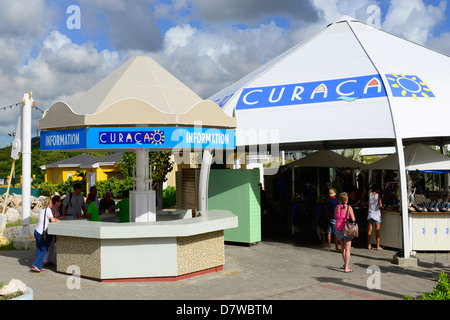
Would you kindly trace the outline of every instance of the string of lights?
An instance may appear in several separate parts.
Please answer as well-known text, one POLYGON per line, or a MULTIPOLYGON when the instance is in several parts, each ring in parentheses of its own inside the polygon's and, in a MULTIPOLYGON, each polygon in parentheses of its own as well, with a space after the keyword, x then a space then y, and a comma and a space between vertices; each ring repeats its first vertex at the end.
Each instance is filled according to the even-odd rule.
MULTIPOLYGON (((9 109, 11 109, 17 107, 22 107, 23 105, 23 103, 21 102, 17 103, 7 106, 3 107, 0 107, 0 110, 4 110, 5 111, 9 109)), ((39 111, 43 114, 44 114, 44 111, 35 105, 33 105, 32 108, 34 108, 39 111)))
POLYGON ((19 107, 20 105, 20 107, 24 104, 21 102, 17 103, 4 107, 1 107, 0 109, 6 110, 8 109, 12 109, 14 107, 19 107))

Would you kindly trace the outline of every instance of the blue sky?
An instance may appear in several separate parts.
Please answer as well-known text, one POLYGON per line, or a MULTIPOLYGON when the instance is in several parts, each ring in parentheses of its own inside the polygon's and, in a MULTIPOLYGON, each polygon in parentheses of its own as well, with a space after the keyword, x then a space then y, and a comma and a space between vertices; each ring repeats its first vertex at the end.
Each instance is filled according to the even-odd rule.
MULTIPOLYGON (((58 101, 71 102, 127 60, 136 55, 150 56, 205 99, 302 41, 310 38, 343 15, 350 15, 364 22, 376 20, 380 28, 410 40, 450 55, 450 4, 445 0, 220 0, 82 0, 73 1, 52 0, 2 0, 0 16, 0 148, 12 142, 8 134, 15 131, 19 108, 5 110, 1 108, 20 101, 24 92, 33 91, 37 106, 45 111, 58 101), (70 5, 76 5, 80 9, 81 29, 68 29, 67 20, 74 16, 66 11, 70 5), (379 15, 367 12, 369 8, 379 8, 379 15)), ((43 115, 35 109, 33 113, 33 132, 36 133, 37 121, 43 115)))

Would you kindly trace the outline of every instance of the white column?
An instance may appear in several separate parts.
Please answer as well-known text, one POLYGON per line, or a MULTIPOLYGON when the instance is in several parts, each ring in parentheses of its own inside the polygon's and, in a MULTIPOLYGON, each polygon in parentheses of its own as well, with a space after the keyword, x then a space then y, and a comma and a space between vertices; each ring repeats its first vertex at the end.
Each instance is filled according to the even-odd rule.
POLYGON ((31 92, 24 95, 23 101, 24 105, 22 109, 22 184, 22 228, 21 237, 27 238, 32 236, 30 229, 31 200, 31 108, 34 103, 31 92))
POLYGON ((204 215, 206 215, 208 210, 208 192, 209 182, 210 170, 212 162, 212 153, 210 149, 205 149, 203 155, 199 180, 199 211, 204 215))
POLYGON ((149 179, 149 149, 140 149, 136 150, 136 175, 135 179, 136 183, 136 191, 143 192, 143 191, 147 191, 149 190, 148 183, 144 182, 149 179))
POLYGON ((151 179, 149 169, 149 149, 136 149, 136 164, 135 177, 133 177, 135 184, 135 189, 130 194, 130 222, 152 222, 156 221, 156 193, 151 187, 151 179))

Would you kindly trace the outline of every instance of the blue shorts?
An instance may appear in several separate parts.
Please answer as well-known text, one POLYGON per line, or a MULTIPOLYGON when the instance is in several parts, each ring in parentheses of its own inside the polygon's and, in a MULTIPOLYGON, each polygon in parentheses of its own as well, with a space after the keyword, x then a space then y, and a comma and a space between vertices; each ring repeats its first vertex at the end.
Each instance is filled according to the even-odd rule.
POLYGON ((335 224, 329 224, 328 229, 328 234, 336 234, 336 228, 335 224))
POLYGON ((345 237, 343 232, 345 231, 341 230, 336 230, 336 234, 339 241, 349 241, 353 240, 353 237, 345 237))
POLYGON ((378 221, 374 219, 368 219, 368 224, 373 224, 373 223, 377 224, 381 224, 381 219, 380 217, 380 221, 378 221))

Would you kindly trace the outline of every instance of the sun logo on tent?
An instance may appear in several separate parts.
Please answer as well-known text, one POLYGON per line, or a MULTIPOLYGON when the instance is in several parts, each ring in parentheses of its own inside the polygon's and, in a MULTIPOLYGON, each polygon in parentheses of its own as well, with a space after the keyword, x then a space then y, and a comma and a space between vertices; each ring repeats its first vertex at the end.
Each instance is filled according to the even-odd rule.
POLYGON ((164 131, 160 131, 159 129, 150 133, 150 142, 153 144, 158 145, 158 144, 160 145, 164 144, 165 140, 164 131))
POLYGON ((416 76, 409 76, 402 74, 397 75, 395 74, 386 75, 392 90, 393 97, 411 97, 418 101, 421 97, 429 99, 435 97, 431 90, 426 83, 416 76))

